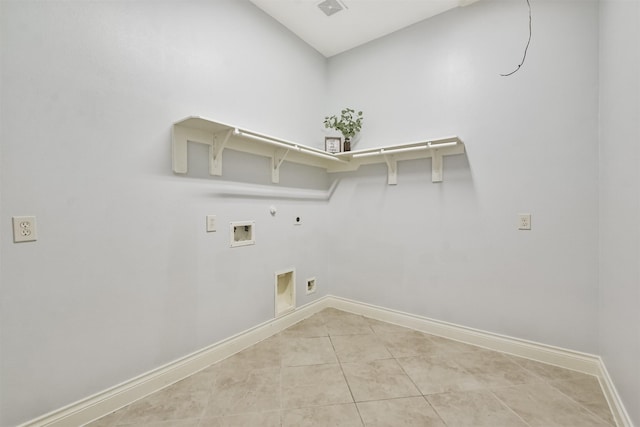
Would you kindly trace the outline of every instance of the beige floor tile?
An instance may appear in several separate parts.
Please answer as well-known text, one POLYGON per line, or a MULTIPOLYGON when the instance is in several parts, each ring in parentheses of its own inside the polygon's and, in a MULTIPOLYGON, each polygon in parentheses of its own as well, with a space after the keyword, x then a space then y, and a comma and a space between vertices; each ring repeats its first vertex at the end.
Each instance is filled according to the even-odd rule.
POLYGON ((435 412, 429 403, 422 397, 411 397, 405 398, 356 403, 365 426, 366 427, 394 427, 398 426, 417 427, 446 427, 442 420, 435 412))
POLYGON ((328 336, 326 337, 300 338, 291 338, 283 342, 282 367, 292 366, 312 365, 337 363, 338 361, 331 342, 328 336))
POLYGON ((416 356, 418 357, 402 358, 398 359, 398 361, 406 373, 416 385, 423 395, 448 392, 479 389, 484 387, 478 379, 455 362, 455 359, 447 356, 416 356))
POLYGON ((316 365, 292 367, 286 367, 282 369, 282 408, 287 409, 345 403, 353 403, 353 399, 339 364, 328 364, 326 365, 316 365))
POLYGON ((280 409, 280 368, 267 368, 245 371, 236 371, 233 378, 224 376, 224 380, 214 383, 209 402, 203 415, 205 417, 215 417, 252 412, 263 412, 280 409))
POLYGON ((268 411, 270 412, 250 413, 220 417, 208 418, 203 418, 198 427, 281 427, 280 411, 268 411))
POLYGON ((376 334, 384 344, 391 354, 397 358, 404 357, 417 356, 425 354, 436 354, 440 352, 440 348, 434 342, 429 339, 428 335, 417 331, 409 330, 397 331, 393 333, 385 332, 376 334))
POLYGON ((136 402, 125 408, 116 425, 147 425, 160 422, 172 420, 181 420, 197 418, 201 416, 208 403, 210 392, 198 386, 192 386, 200 382, 189 378, 166 388, 136 402))
POLYGON ((404 333, 412 331, 411 329, 400 326, 393 324, 365 317, 365 318, 374 332, 374 333, 378 334, 391 333, 391 334, 396 333, 404 333))
POLYGON ((281 335, 286 338, 293 337, 315 337, 328 336, 328 332, 322 314, 317 314, 299 322, 283 331, 281 335))
POLYGON ((609 427, 608 423, 596 417, 580 405, 546 383, 536 383, 502 388, 493 390, 494 394, 532 427, 565 427, 569 426, 592 427, 609 427))
POLYGON ((461 353, 472 352, 483 350, 482 348, 469 344, 458 341, 445 338, 433 335, 427 334, 430 340, 438 346, 438 353, 450 355, 457 353, 461 353))
POLYGON ((347 313, 338 314, 334 311, 328 311, 326 310, 320 313, 322 313, 327 330, 330 336, 343 335, 373 334, 373 331, 364 317, 358 315, 347 313))
POLYGON ((331 341, 339 360, 343 363, 354 362, 363 362, 375 360, 392 358, 391 354, 377 336, 373 334, 365 335, 340 335, 331 337, 331 341))
POLYGON ((505 356, 520 366, 532 372, 546 381, 569 380, 581 380, 589 377, 589 375, 575 371, 527 359, 509 355, 505 356))
POLYGON ((448 427, 527 427, 526 423, 507 407, 503 404, 490 392, 486 390, 470 391, 436 394, 425 397, 444 421, 448 427))
POLYGON ((91 427, 172 427, 275 426, 362 426, 364 421, 367 426, 415 426, 568 427, 613 427, 615 423, 596 377, 488 350, 337 310, 327 309, 300 322, 288 329, 194 375, 87 425, 91 427))
POLYGON ((481 350, 465 353, 460 353, 455 356, 455 361, 487 387, 498 387, 528 383, 542 382, 542 380, 537 376, 513 362, 507 357, 501 353, 485 350, 481 350))
POLYGON ((231 366, 244 370, 253 369, 272 368, 279 367, 281 363, 283 350, 282 343, 283 338, 278 335, 269 338, 250 347, 216 364, 224 368, 231 366))
POLYGON ((585 378, 571 381, 557 381, 549 383, 554 387, 569 397, 588 409, 597 416, 611 425, 615 425, 615 422, 599 382, 596 377, 590 376, 586 376, 585 378))
POLYGON ((296 409, 283 411, 282 424, 283 427, 317 427, 321 426, 350 427, 362 427, 362 423, 355 404, 346 404, 296 409))
POLYGON ((392 359, 385 359, 362 363, 349 363, 341 364, 351 391, 356 402, 415 396, 421 395, 419 391, 410 379, 404 372, 396 360, 392 359))

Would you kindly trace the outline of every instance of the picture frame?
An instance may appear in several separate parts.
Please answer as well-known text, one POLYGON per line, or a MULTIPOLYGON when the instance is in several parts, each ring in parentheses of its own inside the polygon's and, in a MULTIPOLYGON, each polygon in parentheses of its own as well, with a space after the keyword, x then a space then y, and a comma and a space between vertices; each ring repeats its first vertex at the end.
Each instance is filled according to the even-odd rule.
POLYGON ((342 142, 341 137, 325 137, 325 151, 329 153, 340 153, 342 150, 342 142))

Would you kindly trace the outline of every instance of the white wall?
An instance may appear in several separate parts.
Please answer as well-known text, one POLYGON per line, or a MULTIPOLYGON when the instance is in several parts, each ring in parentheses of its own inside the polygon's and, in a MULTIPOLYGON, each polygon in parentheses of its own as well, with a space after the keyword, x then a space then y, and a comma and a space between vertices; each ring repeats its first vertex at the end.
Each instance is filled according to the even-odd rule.
MULTIPOLYGON (((327 61, 245 1, 62 2, 0 1, 0 109, 0 232, 2 238, 0 268, 0 426, 14 425, 113 385, 271 318, 273 271, 294 265, 298 273, 298 305, 313 300, 302 292, 305 277, 318 277, 318 297, 330 293, 434 318, 578 350, 602 354, 635 421, 640 387, 637 372, 640 346, 627 340, 638 335, 638 209, 638 119, 638 103, 627 97, 636 82, 638 60, 619 55, 637 48, 638 20, 617 1, 601 6, 601 158, 598 162, 598 5, 591 1, 534 1, 533 41, 524 68, 508 79, 497 74, 511 71, 520 60, 527 35, 527 12, 524 2, 484 1, 436 17, 327 61), (443 184, 431 184, 429 163, 423 160, 400 163, 399 186, 387 186, 385 166, 372 166, 344 177, 330 204, 295 200, 220 197, 202 156, 192 156, 188 178, 170 173, 170 124, 193 113, 322 147, 321 117, 346 106, 364 109, 366 118, 358 148, 457 134, 467 143, 467 155, 446 158, 443 184), (229 250, 225 223, 243 219, 257 220, 257 246, 229 250), (40 237, 37 243, 11 244, 11 215, 37 215, 40 237), (518 232, 515 225, 517 212, 533 213, 533 231, 518 232), (204 234, 204 215, 217 213, 221 231, 204 234), (293 213, 304 216, 304 227, 291 227, 293 213), (267 212, 272 203, 280 210, 275 218, 267 212)), ((227 151, 222 179, 270 185, 266 160, 227 151)), ((284 163, 281 185, 324 188, 330 183, 324 173, 284 163)), ((193 146, 190 153, 204 154, 202 147, 193 146)))
POLYGON ((337 243, 330 254, 331 293, 349 298, 459 324, 582 351, 597 353, 598 201, 597 119, 598 51, 597 2, 541 1, 533 2, 533 38, 524 67, 510 78, 498 75, 512 71, 520 61, 528 33, 528 11, 525 2, 485 1, 448 12, 329 60, 330 91, 329 111, 348 105, 365 111, 365 123, 357 149, 457 134, 466 142, 467 155, 445 158, 443 184, 431 184, 429 160, 399 163, 398 186, 386 186, 386 166, 364 167, 358 175, 345 177, 331 202, 331 240, 337 243), (517 231, 516 220, 519 212, 532 213, 532 231, 517 231))
MULTIPOLYGON (((316 275, 319 284, 315 298, 326 294, 326 202, 217 197, 214 180, 203 176, 206 160, 188 178, 171 174, 170 131, 172 122, 196 114, 321 147, 321 109, 316 101, 326 94, 326 60, 246 1, 89 1, 0 1, 1 57, 1 226, 1 389, 0 426, 14 425, 114 385, 272 318, 274 272, 293 265, 298 270, 298 305, 311 301, 303 292, 303 279, 316 275), (257 244, 253 247, 228 249, 228 221, 256 219, 257 244), (39 239, 36 243, 11 243, 12 215, 37 215, 39 239), (205 214, 217 214, 221 230, 213 234, 205 233, 205 214), (303 227, 292 227, 294 213, 304 216, 303 227), (280 210, 274 218, 268 213, 271 203, 280 210)), ((259 172, 260 160, 228 152, 224 167, 229 172, 236 166, 256 182, 270 185, 268 167, 259 172)), ((284 184, 306 185, 297 167, 285 163, 282 172, 284 184)), ((320 177, 317 186, 328 186, 326 177, 313 171, 312 176, 320 177)))
POLYGON ((639 145, 640 137, 640 1, 605 0, 600 5, 600 241, 600 352, 631 417, 636 425, 640 425, 640 294, 640 227, 637 222, 640 217, 640 150, 639 145))

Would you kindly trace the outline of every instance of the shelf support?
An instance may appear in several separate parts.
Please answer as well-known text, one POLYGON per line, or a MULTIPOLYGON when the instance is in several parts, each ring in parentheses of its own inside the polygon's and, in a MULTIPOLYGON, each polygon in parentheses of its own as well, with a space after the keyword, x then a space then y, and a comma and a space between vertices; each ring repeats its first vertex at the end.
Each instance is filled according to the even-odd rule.
POLYGON ((388 171, 388 185, 397 185, 397 160, 392 156, 394 155, 384 155, 384 158, 387 165, 388 171))
POLYGON ((188 142, 185 129, 181 126, 174 125, 172 131, 172 167, 174 172, 183 174, 187 173, 187 148, 188 142))
POLYGON ((290 150, 288 149, 281 150, 276 150, 272 158, 272 183, 279 183, 279 175, 280 167, 284 161, 290 150))
POLYGON ((432 183, 443 182, 443 158, 442 154, 437 150, 439 149, 434 149, 432 155, 432 183))
POLYGON ((222 157, 223 151, 229 139, 233 132, 231 129, 225 132, 221 132, 214 134, 213 138, 213 142, 210 146, 210 156, 209 171, 210 175, 222 176, 222 157))

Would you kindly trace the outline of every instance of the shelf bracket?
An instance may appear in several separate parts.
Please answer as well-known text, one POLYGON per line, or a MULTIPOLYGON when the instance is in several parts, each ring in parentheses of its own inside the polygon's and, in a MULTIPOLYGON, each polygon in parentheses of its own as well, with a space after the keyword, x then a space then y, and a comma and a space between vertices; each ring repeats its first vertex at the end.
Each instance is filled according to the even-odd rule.
POLYGON ((280 167, 284 161, 290 150, 288 149, 281 150, 276 150, 272 158, 272 183, 279 183, 279 175, 280 167))
POLYGON ((210 175, 222 176, 222 157, 223 151, 233 132, 231 129, 225 132, 221 132, 214 134, 213 138, 213 142, 210 146, 210 156, 209 171, 210 175))
POLYGON ((397 185, 397 160, 391 155, 384 155, 384 158, 387 165, 388 171, 388 185, 397 185))
POLYGON ((442 182, 442 153, 441 155, 436 148, 431 156, 431 182, 442 182))
POLYGON ((187 133, 184 127, 180 126, 174 125, 172 131, 172 167, 174 172, 183 174, 187 173, 187 166, 188 140, 187 133))

